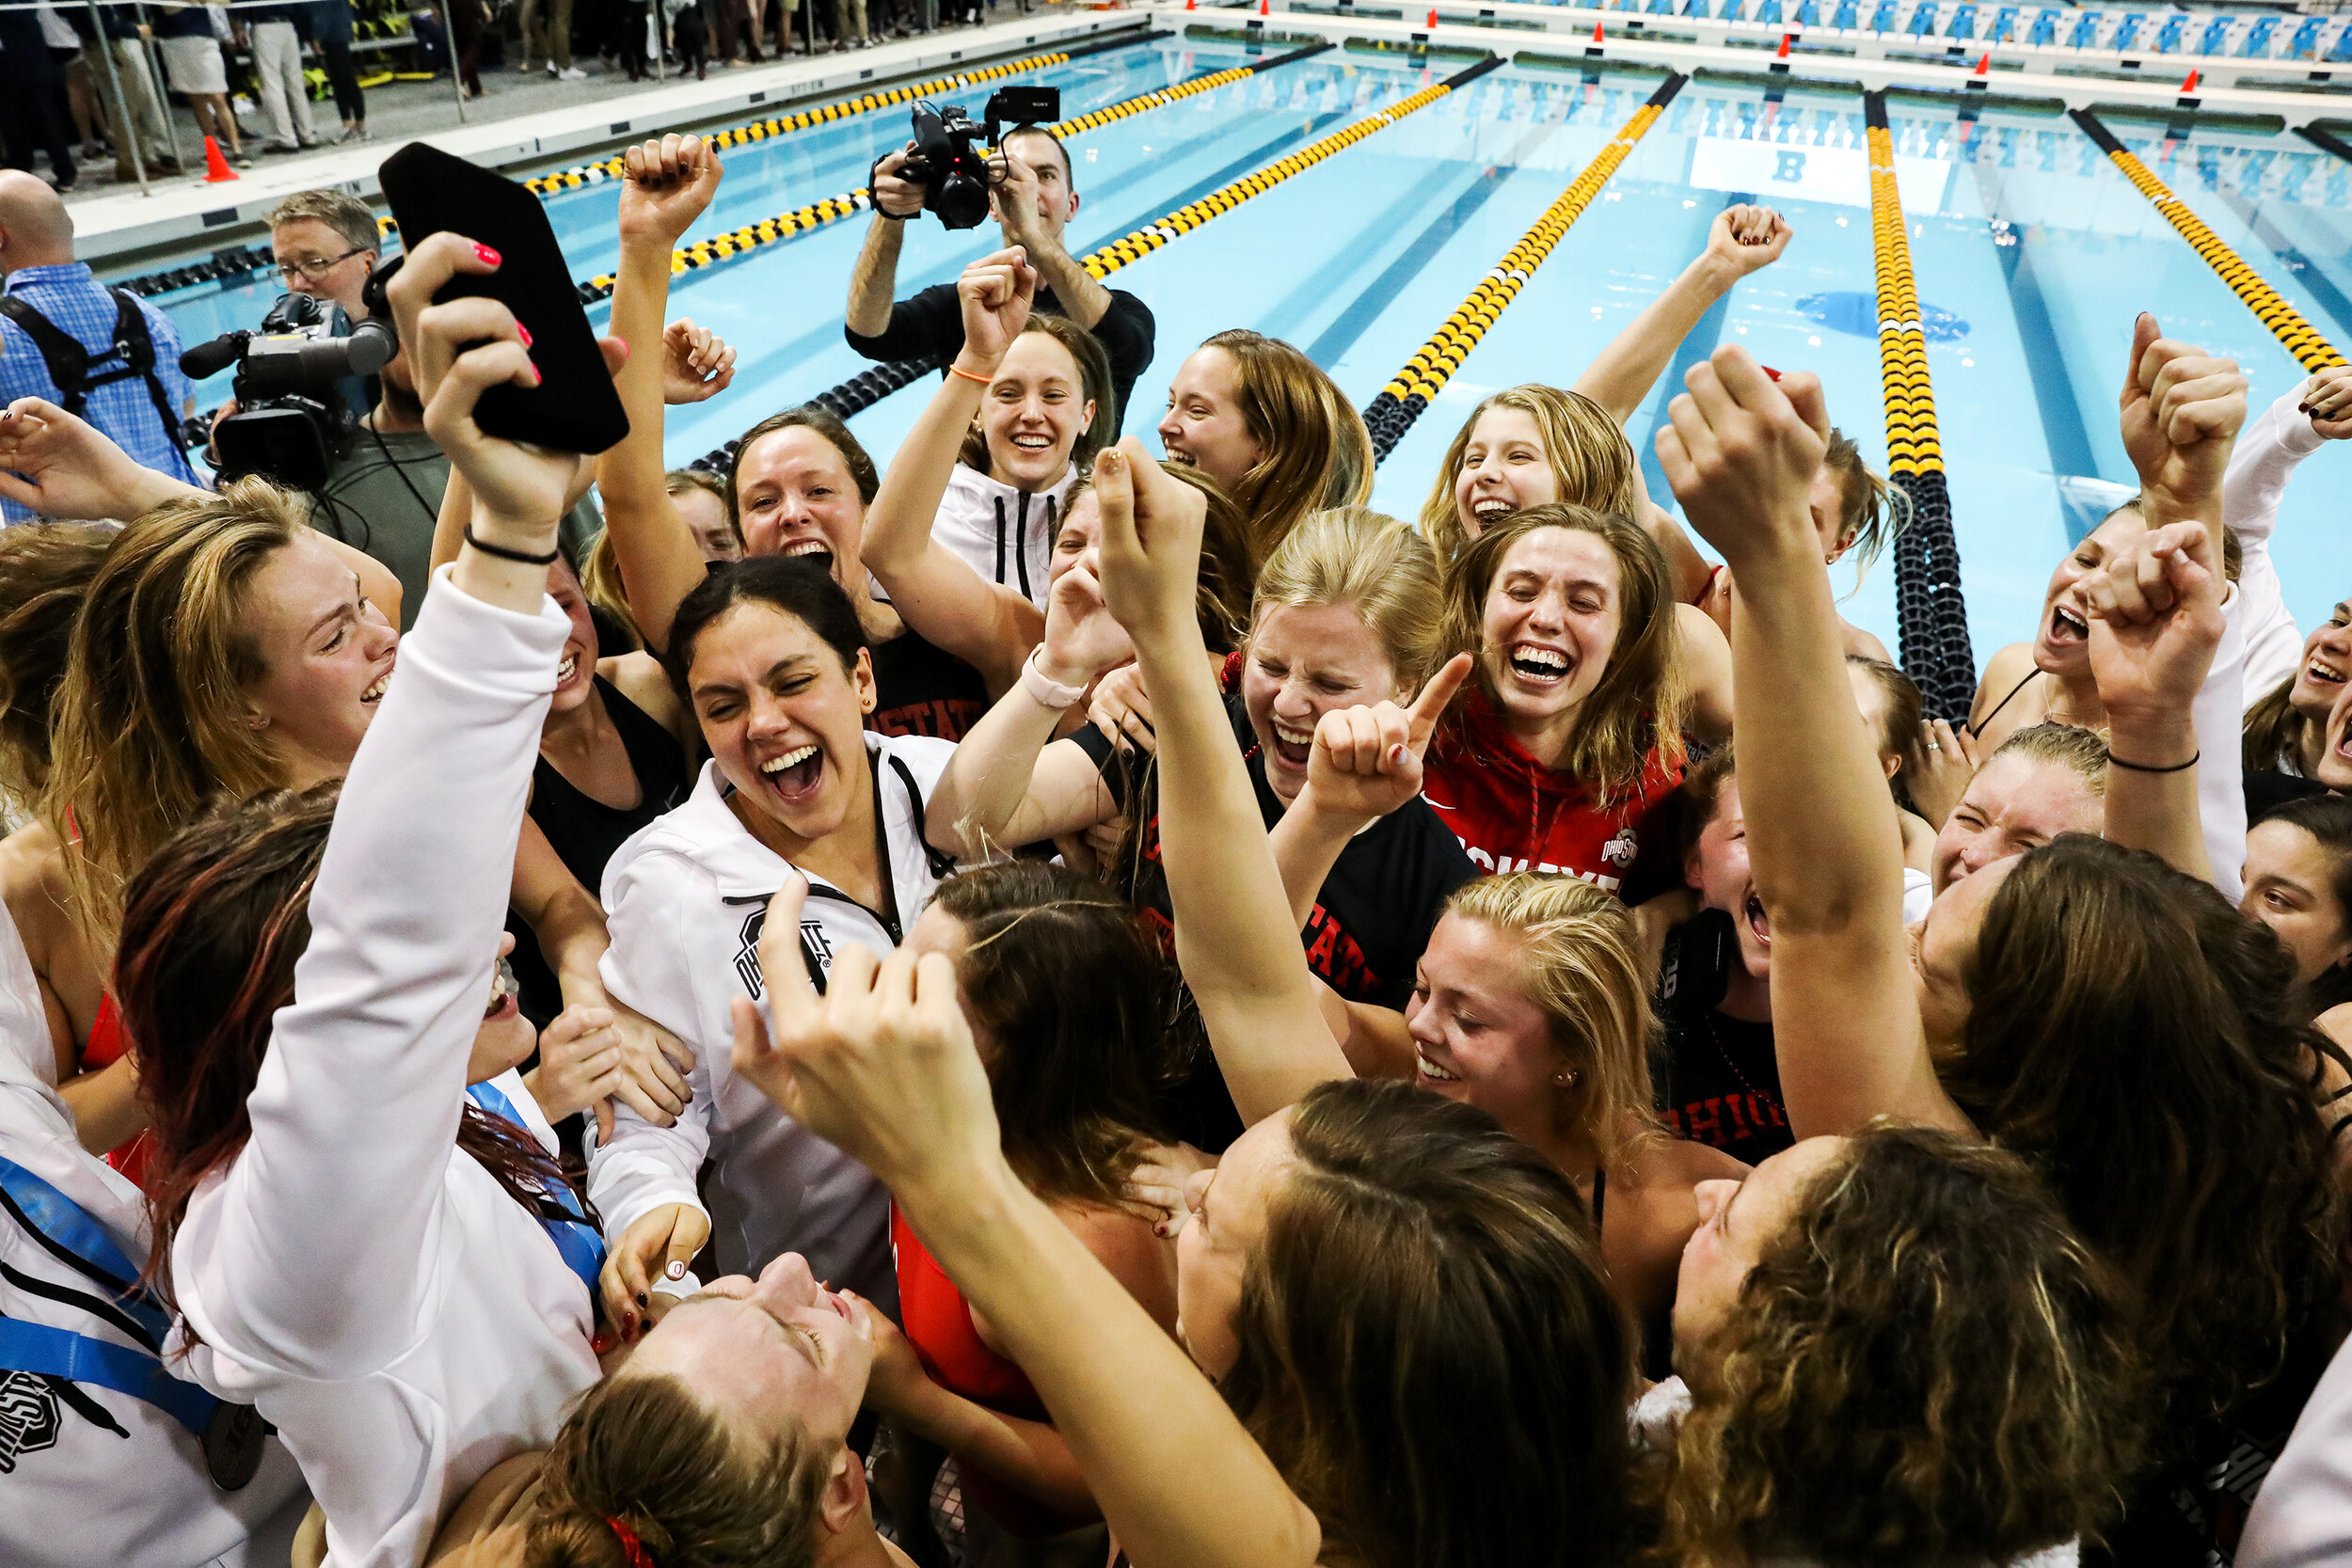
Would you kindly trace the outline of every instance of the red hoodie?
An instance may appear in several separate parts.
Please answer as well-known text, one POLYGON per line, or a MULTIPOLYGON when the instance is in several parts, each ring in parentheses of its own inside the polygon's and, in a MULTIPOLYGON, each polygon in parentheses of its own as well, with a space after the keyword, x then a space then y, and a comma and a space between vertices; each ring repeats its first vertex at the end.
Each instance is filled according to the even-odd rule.
POLYGON ((1423 795, 1484 874, 1523 870, 1573 875, 1615 893, 1640 855, 1670 853, 1670 827, 1662 807, 1683 774, 1679 761, 1670 762, 1653 746, 1635 788, 1604 806, 1577 776, 1541 766, 1512 736, 1484 691, 1474 690, 1444 722, 1427 758, 1423 795))

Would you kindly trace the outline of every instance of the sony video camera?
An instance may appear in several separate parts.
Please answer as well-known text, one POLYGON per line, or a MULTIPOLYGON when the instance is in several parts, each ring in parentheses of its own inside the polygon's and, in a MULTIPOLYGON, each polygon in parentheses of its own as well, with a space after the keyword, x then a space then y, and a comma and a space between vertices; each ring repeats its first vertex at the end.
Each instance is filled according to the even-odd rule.
POLYGON ((182 354, 182 372, 199 381, 232 365, 238 367, 232 385, 238 411, 220 420, 212 432, 219 474, 225 480, 256 473, 286 488, 313 490, 324 486, 354 420, 368 409, 365 379, 382 370, 398 350, 391 321, 377 315, 353 325, 340 305, 314 296, 289 292, 278 298, 256 331, 236 330, 182 354))
POLYGON ((979 148, 997 148, 1000 125, 1048 125, 1060 119, 1059 89, 1056 87, 1016 87, 1000 89, 990 99, 981 123, 975 123, 960 105, 938 106, 927 100, 918 102, 912 113, 914 152, 900 168, 899 178, 925 187, 924 206, 951 230, 977 228, 988 215, 990 187, 998 182, 979 148))

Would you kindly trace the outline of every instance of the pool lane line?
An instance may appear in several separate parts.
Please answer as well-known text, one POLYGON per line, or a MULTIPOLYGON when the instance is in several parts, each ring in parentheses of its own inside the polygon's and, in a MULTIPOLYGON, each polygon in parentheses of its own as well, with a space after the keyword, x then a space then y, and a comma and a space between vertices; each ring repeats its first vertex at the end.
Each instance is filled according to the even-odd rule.
POLYGON ((2294 127, 2296 134, 2312 144, 2347 162, 2352 162, 2352 144, 2334 135, 2312 126, 2294 127))
POLYGON ((2279 293, 2225 244, 2089 110, 2067 111, 2085 135, 2089 136, 2265 325, 2306 371, 2313 372, 2345 363, 2345 358, 2279 293))
MULTIPOLYGON (((1146 42, 1155 36, 1148 30, 1096 41, 1090 46, 1028 56, 877 93, 869 93, 787 116, 774 117, 713 133, 705 139, 722 150, 761 141, 909 103, 935 93, 1065 64, 1086 55, 1146 42)), ((626 165, 623 154, 525 181, 525 186, 543 198, 620 178, 626 165)))
POLYGON ((1196 200, 1180 207, 1089 255, 1080 262, 1091 277, 1103 279, 1212 220, 1501 67, 1506 61, 1499 55, 1490 55, 1479 62, 1196 200))
POLYGON ((1377 462, 1384 461, 1511 302, 1689 80, 1684 73, 1672 72, 1432 336, 1362 411, 1377 462))
MULTIPOLYGON (((705 238, 673 252, 673 277, 704 268, 829 224, 872 206, 869 188, 862 187, 723 234, 705 238)), ((1335 45, 1325 40, 1273 57, 1221 71, 1120 102, 1048 127, 1057 137, 1077 135, 1120 120, 1228 86, 1327 51, 1335 45)), ((615 276, 607 272, 579 283, 579 296, 584 305, 610 297, 615 276)))
POLYGON ((1905 494, 1911 508, 1888 549, 1894 561, 1900 665, 1919 688, 1927 715, 1958 722, 1968 715, 1975 692, 1976 672, 1962 583, 1953 515, 1943 463, 1923 327, 1883 91, 1864 93, 1878 325, 1890 482, 1905 494))

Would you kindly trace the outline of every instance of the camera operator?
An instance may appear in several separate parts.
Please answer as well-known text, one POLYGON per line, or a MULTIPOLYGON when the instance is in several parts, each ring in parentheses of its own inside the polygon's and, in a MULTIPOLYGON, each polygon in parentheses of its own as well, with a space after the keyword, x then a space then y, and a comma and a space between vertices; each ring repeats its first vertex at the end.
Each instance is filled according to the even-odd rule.
MULTIPOLYGON (((75 261, 73 224, 63 201, 46 182, 29 173, 0 171, 0 275, 5 275, 5 297, 0 299, 0 407, 24 397, 40 397, 78 415, 118 443, 140 464, 191 483, 196 477, 179 441, 181 420, 193 407, 192 387, 179 368, 181 341, 163 312, 131 293, 99 284, 87 265, 75 261)), ((0 500, 0 510, 10 524, 31 520, 33 513, 12 500, 0 500)))
POLYGON ((339 304, 354 324, 369 316, 362 291, 380 255, 380 231, 370 209, 355 198, 337 190, 321 189, 298 192, 285 198, 268 216, 273 252, 284 288, 339 304))
MULTIPOLYGON (((1005 133, 998 151, 1003 180, 990 191, 990 209, 1001 226, 1003 246, 1021 245, 1041 276, 1034 309, 1069 317, 1100 340, 1109 359, 1119 418, 1122 419, 1133 384, 1152 357, 1155 324, 1142 300, 1093 279, 1063 246, 1063 232, 1081 204, 1066 150, 1057 137, 1038 124, 1025 123, 1005 133)), ((963 343, 960 307, 953 284, 936 285, 893 304, 903 222, 922 213, 926 188, 900 176, 915 143, 879 161, 872 179, 874 220, 852 275, 845 331, 850 347, 872 359, 890 361, 935 354, 951 358, 963 343)))

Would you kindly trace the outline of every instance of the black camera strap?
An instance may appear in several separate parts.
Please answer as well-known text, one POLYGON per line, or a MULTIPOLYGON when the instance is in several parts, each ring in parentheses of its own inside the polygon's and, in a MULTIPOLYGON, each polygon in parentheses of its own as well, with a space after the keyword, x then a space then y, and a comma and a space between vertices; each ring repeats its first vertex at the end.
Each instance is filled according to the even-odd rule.
POLYGON ((908 215, 890 213, 881 207, 876 188, 878 183, 880 164, 894 153, 887 152, 875 159, 869 169, 867 191, 869 205, 876 215, 893 222, 905 223, 908 215))
POLYGON ((18 295, 0 295, 0 310, 30 337, 60 393, 61 406, 77 417, 83 417, 88 390, 136 375, 143 378, 167 439, 177 446, 182 425, 157 375, 154 341, 136 295, 117 287, 108 291, 117 300, 118 312, 112 343, 96 355, 18 295), (119 367, 93 374, 91 364, 119 357, 119 367))

